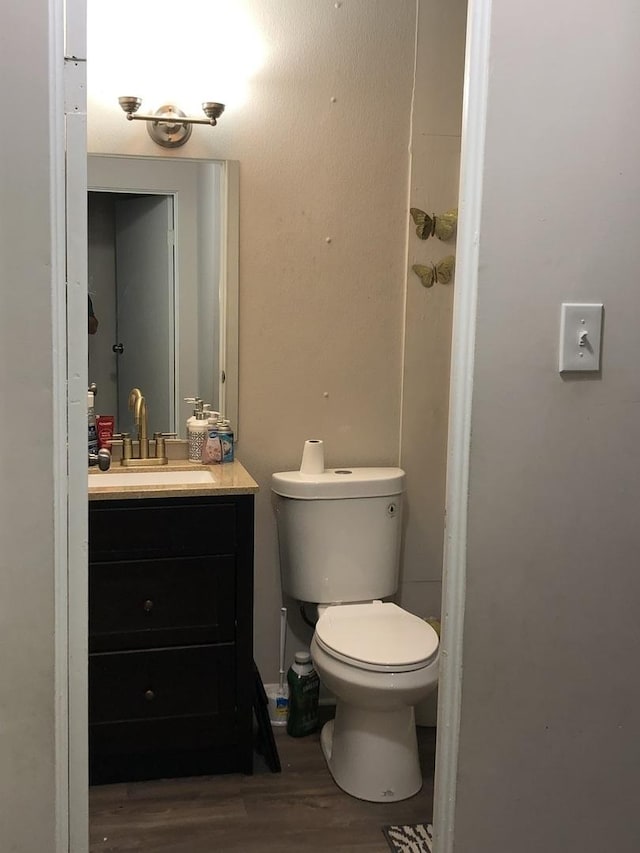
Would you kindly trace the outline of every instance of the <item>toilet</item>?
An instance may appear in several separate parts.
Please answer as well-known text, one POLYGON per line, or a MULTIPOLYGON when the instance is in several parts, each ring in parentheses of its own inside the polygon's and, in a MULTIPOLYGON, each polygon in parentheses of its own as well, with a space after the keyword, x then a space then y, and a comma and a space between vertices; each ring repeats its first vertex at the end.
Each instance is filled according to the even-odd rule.
POLYGON ((340 468, 311 473, 296 471, 272 474, 278 532, 282 583, 285 593, 300 601, 317 605, 318 617, 311 645, 311 657, 323 683, 336 697, 336 717, 321 729, 321 746, 329 769, 338 786, 354 797, 373 802, 393 802, 416 795, 422 785, 413 708, 437 688, 439 636, 427 622, 386 600, 397 591, 402 523, 402 503, 405 475, 400 468, 375 468, 340 468))

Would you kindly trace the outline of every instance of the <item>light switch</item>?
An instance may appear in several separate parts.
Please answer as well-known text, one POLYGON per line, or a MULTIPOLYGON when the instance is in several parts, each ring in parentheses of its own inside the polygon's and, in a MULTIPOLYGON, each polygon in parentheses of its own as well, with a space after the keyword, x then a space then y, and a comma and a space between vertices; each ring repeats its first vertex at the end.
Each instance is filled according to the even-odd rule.
POLYGON ((561 316, 559 372, 576 371, 598 371, 600 367, 600 353, 602 326, 603 303, 589 304, 562 303, 561 316))

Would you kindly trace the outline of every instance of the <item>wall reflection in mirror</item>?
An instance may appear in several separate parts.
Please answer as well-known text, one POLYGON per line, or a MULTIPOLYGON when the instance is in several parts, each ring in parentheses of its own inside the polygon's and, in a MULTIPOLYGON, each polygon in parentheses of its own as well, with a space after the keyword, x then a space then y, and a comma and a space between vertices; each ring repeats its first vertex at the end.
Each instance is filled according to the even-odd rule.
POLYGON ((90 155, 88 159, 88 290, 96 321, 89 321, 89 380, 97 384, 96 412, 115 415, 117 432, 135 432, 128 399, 132 387, 141 388, 147 402, 149 432, 175 433, 185 438, 185 422, 192 409, 183 398, 199 396, 230 418, 237 429, 238 168, 235 162, 167 158, 90 155))

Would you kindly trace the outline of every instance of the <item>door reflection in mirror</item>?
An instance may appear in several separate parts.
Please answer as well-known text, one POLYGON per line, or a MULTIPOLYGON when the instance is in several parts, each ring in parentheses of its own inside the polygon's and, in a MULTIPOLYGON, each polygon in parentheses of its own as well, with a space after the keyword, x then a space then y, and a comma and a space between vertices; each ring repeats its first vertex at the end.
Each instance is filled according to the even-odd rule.
POLYGON ((237 423, 237 164, 230 161, 201 161, 91 155, 88 159, 88 290, 100 328, 89 340, 89 379, 98 385, 97 412, 116 415, 116 431, 133 431, 127 397, 132 386, 141 388, 149 406, 149 431, 174 432, 185 438, 185 420, 191 412, 183 397, 201 396, 237 423))
POLYGON ((128 194, 90 192, 88 210, 89 240, 89 295, 100 308, 101 324, 98 338, 90 346, 89 375, 99 388, 99 406, 101 412, 115 415, 119 432, 133 432, 132 414, 128 406, 129 390, 137 386, 144 389, 145 398, 150 401, 151 422, 155 431, 170 432, 174 422, 175 371, 173 342, 175 338, 174 317, 173 197, 164 195, 138 196, 128 194))

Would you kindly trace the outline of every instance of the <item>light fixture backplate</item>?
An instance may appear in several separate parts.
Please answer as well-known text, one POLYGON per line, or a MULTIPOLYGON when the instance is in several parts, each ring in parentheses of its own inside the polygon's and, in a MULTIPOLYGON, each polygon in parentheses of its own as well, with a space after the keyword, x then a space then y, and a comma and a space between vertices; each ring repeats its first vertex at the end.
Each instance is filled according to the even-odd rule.
POLYGON ((148 132, 153 141, 164 147, 173 148, 185 144, 192 134, 192 125, 179 122, 179 117, 186 117, 185 113, 174 105, 168 104, 160 107, 154 114, 158 121, 147 121, 148 132))

